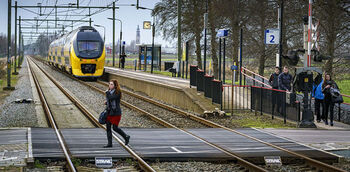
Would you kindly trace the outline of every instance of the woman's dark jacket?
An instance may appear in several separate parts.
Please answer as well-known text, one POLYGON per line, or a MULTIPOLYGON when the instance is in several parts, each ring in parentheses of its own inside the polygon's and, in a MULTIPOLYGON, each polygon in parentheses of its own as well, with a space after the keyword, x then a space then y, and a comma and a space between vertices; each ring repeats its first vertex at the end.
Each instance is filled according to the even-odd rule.
POLYGON ((106 91, 107 107, 106 105, 107 114, 111 116, 121 115, 122 112, 120 106, 120 100, 121 98, 120 93, 116 94, 115 95, 115 90, 111 90, 113 91, 106 91))
POLYGON ((338 87, 335 81, 332 80, 328 81, 323 81, 326 83, 322 84, 322 92, 327 100, 331 100, 332 96, 331 93, 330 88, 324 88, 328 85, 329 85, 333 88, 339 89, 338 88, 338 87))

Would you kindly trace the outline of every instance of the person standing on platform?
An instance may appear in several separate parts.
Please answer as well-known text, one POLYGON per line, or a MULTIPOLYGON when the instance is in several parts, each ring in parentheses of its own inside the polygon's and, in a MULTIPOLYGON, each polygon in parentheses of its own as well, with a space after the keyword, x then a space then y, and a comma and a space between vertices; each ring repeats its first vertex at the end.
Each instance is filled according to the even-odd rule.
POLYGON ((324 93, 324 108, 325 106, 324 115, 324 121, 327 126, 328 124, 328 112, 330 112, 329 115, 330 121, 330 125, 333 126, 334 104, 335 105, 332 101, 332 99, 331 88, 336 89, 338 89, 338 87, 335 81, 332 80, 330 74, 325 74, 324 83, 323 81, 322 88, 322 93, 324 93))
POLYGON ((121 59, 121 68, 124 69, 125 65, 126 55, 124 54, 122 54, 121 57, 120 61, 121 59))
POLYGON ((278 78, 280 71, 279 72, 279 67, 275 67, 275 72, 270 75, 270 77, 269 82, 273 89, 278 89, 278 78))
MULTIPOLYGON (((275 67, 275 72, 271 74, 269 81, 269 82, 273 89, 278 89, 278 78, 280 71, 279 72, 279 67, 275 67)), ((277 112, 280 113, 279 98, 278 93, 274 90, 272 90, 272 112, 274 112, 275 108, 276 103, 277 105, 277 112)))
POLYGON ((318 85, 316 84, 313 85, 313 89, 311 94, 314 99, 315 103, 315 109, 316 119, 318 123, 323 119, 323 120, 325 119, 324 106, 324 94, 322 92, 323 79, 321 79, 321 81, 318 85), (320 113, 321 107, 322 109, 322 116, 320 113))
POLYGON ((284 66, 283 71, 280 75, 279 73, 278 80, 278 86, 280 90, 284 90, 288 92, 292 91, 291 90, 291 86, 292 80, 293 79, 292 75, 289 74, 289 71, 287 66, 284 66))
POLYGON ((125 145, 128 145, 130 138, 130 136, 126 134, 123 130, 118 127, 119 123, 121 119, 122 111, 120 107, 120 103, 122 95, 120 87, 117 81, 118 80, 111 80, 109 83, 109 87, 107 91, 106 92, 106 98, 107 100, 105 104, 106 104, 107 116, 106 124, 107 130, 107 136, 108 144, 104 146, 105 148, 112 147, 112 133, 111 129, 113 125, 113 130, 119 134, 123 137, 125 141, 125 145))

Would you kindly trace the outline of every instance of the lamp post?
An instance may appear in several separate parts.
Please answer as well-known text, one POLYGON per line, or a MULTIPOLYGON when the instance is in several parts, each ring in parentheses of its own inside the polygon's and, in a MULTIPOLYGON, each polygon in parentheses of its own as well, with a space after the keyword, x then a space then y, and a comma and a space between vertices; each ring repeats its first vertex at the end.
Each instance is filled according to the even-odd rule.
POLYGON ((121 43, 122 45, 122 21, 119 19, 107 18, 111 20, 116 20, 120 22, 121 25, 120 32, 119 47, 120 45, 119 49, 120 47, 119 58, 119 69, 120 67, 120 63, 122 48, 121 43))
MULTIPOLYGON (((153 16, 152 32, 152 51, 151 66, 151 73, 153 73, 154 53, 154 45, 155 29, 155 16, 153 16)), ((140 7, 137 2, 137 9, 140 9, 149 10, 153 12, 153 9, 148 8, 144 7, 140 7)), ((147 47, 146 45, 146 50, 145 50, 147 53, 147 47)), ((145 58, 147 58, 146 55, 145 58)))
POLYGON ((102 27, 104 30, 104 40, 103 38, 105 44, 105 27, 101 25, 95 24, 93 25, 97 27, 102 27))

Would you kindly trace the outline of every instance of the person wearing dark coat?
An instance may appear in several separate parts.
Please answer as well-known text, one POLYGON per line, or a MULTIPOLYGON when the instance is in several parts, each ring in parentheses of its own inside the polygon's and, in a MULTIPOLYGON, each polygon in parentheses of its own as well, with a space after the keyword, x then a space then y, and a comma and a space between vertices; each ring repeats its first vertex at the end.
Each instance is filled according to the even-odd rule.
MULTIPOLYGON (((280 71, 279 72, 279 67, 275 67, 275 72, 271 74, 269 81, 269 82, 273 89, 277 89, 279 88, 278 85, 278 78, 280 71)), ((277 105, 277 112, 280 113, 281 113, 280 110, 280 102, 279 98, 280 98, 279 94, 276 94, 276 91, 272 91, 272 112, 274 115, 275 109, 275 105, 277 105)))
POLYGON ((270 75, 270 77, 269 82, 273 89, 278 89, 278 78, 280 71, 279 72, 279 67, 276 67, 275 70, 275 72, 270 75))
POLYGON ((125 65, 126 55, 124 54, 122 54, 121 57, 120 61, 121 59, 121 68, 124 69, 125 65))
POLYGON ((109 83, 109 88, 106 92, 106 103, 107 117, 106 121, 107 135, 108 144, 104 146, 105 148, 112 147, 112 133, 111 129, 113 125, 113 130, 119 134, 123 137, 125 141, 125 145, 128 145, 130 138, 130 136, 126 134, 123 130, 118 127, 121 117, 122 111, 120 107, 120 102, 122 94, 118 83, 117 80, 111 80, 109 83))
POLYGON ((280 90, 284 90, 288 92, 292 91, 291 90, 291 86, 292 80, 293 79, 292 75, 289 74, 288 68, 286 65, 283 69, 283 73, 281 73, 278 77, 278 86, 280 90))
POLYGON ((332 80, 330 74, 325 74, 325 78, 323 83, 322 86, 322 92, 324 95, 324 105, 325 109, 324 113, 325 113, 324 121, 327 126, 328 124, 328 113, 329 111, 330 125, 333 126, 334 105, 334 104, 332 101, 331 88, 339 89, 335 81, 332 80))

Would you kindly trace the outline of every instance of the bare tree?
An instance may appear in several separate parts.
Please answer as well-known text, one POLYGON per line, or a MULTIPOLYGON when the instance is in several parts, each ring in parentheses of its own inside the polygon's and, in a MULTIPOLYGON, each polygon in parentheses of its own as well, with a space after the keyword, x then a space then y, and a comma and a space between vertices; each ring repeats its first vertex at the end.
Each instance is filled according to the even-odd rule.
POLYGON ((321 31, 320 32, 322 40, 320 44, 327 54, 331 57, 325 64, 324 68, 326 72, 332 74, 333 72, 333 67, 336 57, 341 57, 342 52, 346 46, 349 50, 350 36, 349 32, 350 28, 350 19, 349 10, 350 6, 348 2, 341 0, 335 0, 331 1, 325 0, 319 0, 314 4, 315 8, 315 17, 320 20, 321 31))

